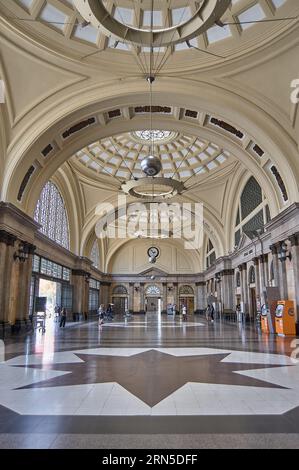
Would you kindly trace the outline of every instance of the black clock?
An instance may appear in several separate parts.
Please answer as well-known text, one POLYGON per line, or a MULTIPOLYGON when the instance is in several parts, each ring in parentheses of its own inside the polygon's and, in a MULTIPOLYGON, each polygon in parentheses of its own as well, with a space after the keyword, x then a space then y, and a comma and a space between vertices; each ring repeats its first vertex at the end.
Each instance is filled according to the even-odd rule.
POLYGON ((158 257, 160 252, 158 248, 153 246, 148 249, 147 253, 150 258, 156 258, 158 257))

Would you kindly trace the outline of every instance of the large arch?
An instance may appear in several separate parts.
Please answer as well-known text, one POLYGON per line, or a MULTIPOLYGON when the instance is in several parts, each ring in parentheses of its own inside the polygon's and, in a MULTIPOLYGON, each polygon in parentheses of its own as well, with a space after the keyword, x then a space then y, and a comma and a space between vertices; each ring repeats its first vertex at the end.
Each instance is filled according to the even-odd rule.
MULTIPOLYGON (((70 138, 65 145, 61 140, 57 143, 62 147, 55 153, 55 158, 43 159, 39 156, 42 148, 58 136, 69 126, 91 115, 99 116, 108 109, 121 108, 132 105, 132 96, 135 105, 147 103, 148 94, 143 81, 125 80, 116 86, 111 83, 99 90, 91 86, 79 96, 73 97, 61 108, 61 104, 45 113, 32 128, 30 135, 26 132, 16 141, 12 142, 9 150, 7 170, 4 177, 3 198, 18 205, 30 214, 38 190, 49 177, 76 151, 100 137, 144 127, 145 118, 136 120, 132 119, 118 119, 105 125, 91 126, 89 130, 79 137, 70 138), (32 178, 31 190, 27 191, 22 202, 17 201, 17 191, 27 170, 34 161, 38 168, 32 178)), ((215 85, 210 85, 189 80, 187 89, 185 80, 172 78, 165 80, 161 78, 156 85, 153 103, 195 109, 202 113, 201 120, 207 112, 233 124, 237 122, 236 126, 255 138, 277 166, 284 180, 288 182, 290 202, 298 197, 298 184, 299 170, 296 164, 297 150, 294 142, 280 125, 260 108, 246 100, 241 100, 237 93, 229 92, 215 85)), ((166 129, 182 131, 213 138, 216 143, 225 143, 227 149, 233 152, 256 177, 259 172, 263 186, 266 181, 273 187, 273 183, 260 171, 261 166, 252 158, 232 138, 215 129, 204 127, 197 120, 195 124, 190 122, 170 119, 161 116, 157 120, 157 126, 162 126, 166 129)))

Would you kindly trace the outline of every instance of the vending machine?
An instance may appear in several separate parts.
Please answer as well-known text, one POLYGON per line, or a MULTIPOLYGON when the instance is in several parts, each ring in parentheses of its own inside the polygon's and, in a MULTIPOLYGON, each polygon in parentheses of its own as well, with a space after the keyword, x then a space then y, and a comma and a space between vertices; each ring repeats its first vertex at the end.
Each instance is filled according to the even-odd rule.
POLYGON ((267 333, 268 334, 273 333, 273 329, 271 320, 271 316, 268 308, 266 304, 264 304, 261 309, 261 329, 263 333, 267 333))
POLYGON ((275 315, 275 330, 278 335, 296 335, 295 315, 294 308, 294 301, 285 300, 283 301, 278 301, 276 310, 275 315))

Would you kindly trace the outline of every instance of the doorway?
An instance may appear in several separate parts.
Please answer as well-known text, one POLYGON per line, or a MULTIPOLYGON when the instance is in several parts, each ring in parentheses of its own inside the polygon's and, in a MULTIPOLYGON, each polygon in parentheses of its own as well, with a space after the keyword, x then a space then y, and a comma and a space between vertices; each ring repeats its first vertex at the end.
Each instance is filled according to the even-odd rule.
POLYGON ((61 284, 58 283, 54 281, 43 279, 41 278, 39 281, 39 297, 45 297, 47 298, 46 307, 47 314, 53 315, 54 314, 54 310, 56 305, 61 305, 61 284))
POLYGON ((250 288, 250 311, 251 317, 255 318, 257 314, 257 306, 256 293, 256 289, 254 288, 250 288))
POLYGON ((147 297, 146 300, 146 312, 149 313, 156 313, 160 314, 161 312, 161 298, 155 297, 147 297))
POLYGON ((126 297, 113 297, 112 300, 114 313, 117 314, 121 314, 123 315, 128 309, 128 298, 126 297))
POLYGON ((179 300, 180 313, 182 313, 182 309, 183 305, 185 305, 187 309, 187 314, 189 314, 189 315, 194 313, 194 297, 180 297, 179 300))

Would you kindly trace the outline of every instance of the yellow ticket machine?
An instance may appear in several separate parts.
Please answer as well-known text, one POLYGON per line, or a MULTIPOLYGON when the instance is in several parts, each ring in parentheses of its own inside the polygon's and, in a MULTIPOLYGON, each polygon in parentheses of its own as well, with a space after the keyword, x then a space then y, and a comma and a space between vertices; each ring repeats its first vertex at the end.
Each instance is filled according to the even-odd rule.
POLYGON ((263 333, 271 334, 271 331, 269 319, 269 311, 266 305, 264 304, 261 309, 261 329, 263 333))
POLYGON ((294 308, 294 302, 286 300, 284 301, 278 301, 276 310, 275 315, 275 330, 278 335, 296 335, 295 317, 294 308))

